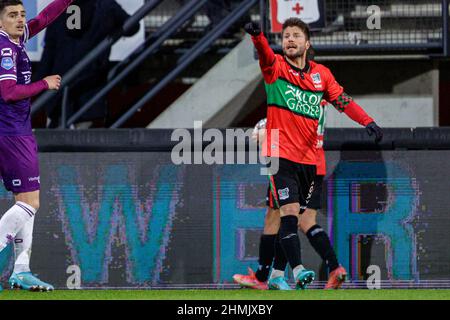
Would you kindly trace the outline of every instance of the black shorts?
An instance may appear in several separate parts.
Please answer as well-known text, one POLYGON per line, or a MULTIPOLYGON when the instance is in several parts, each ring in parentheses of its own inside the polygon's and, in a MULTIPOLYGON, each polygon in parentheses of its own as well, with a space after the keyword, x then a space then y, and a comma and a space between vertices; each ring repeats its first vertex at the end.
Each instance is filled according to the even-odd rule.
POLYGON ((318 175, 315 180, 313 193, 309 202, 308 207, 309 209, 320 210, 322 207, 322 202, 323 184, 324 176, 322 175, 318 175))
POLYGON ((300 203, 300 214, 307 208, 314 189, 314 182, 316 175, 316 166, 314 165, 300 164, 281 158, 279 160, 279 170, 275 175, 269 176, 269 186, 267 203, 270 208, 277 209, 287 204, 296 203, 300 203))

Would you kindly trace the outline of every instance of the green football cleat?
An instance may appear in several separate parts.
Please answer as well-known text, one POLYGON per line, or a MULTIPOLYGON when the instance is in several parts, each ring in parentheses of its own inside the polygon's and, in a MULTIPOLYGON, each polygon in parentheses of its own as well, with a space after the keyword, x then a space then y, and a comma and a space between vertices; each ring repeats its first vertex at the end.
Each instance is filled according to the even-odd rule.
POLYGON ((296 289, 299 290, 299 289, 302 290, 306 289, 308 285, 313 282, 315 278, 315 274, 314 271, 303 269, 298 275, 296 279, 296 289))
POLYGON ((289 285, 284 277, 280 276, 269 280, 268 284, 269 290, 293 290, 289 285))
POLYGON ((40 280, 30 272, 23 272, 17 274, 13 273, 9 279, 9 284, 12 289, 18 289, 27 290, 35 292, 45 292, 54 290, 53 286, 40 280))

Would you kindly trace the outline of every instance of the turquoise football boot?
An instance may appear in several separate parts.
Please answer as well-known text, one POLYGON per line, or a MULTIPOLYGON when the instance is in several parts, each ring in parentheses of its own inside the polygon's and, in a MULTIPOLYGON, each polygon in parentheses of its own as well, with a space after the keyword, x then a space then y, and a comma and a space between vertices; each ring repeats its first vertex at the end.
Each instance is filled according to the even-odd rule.
POLYGON ((299 290, 299 289, 302 290, 306 289, 309 284, 313 282, 315 278, 315 273, 313 272, 315 271, 303 269, 298 275, 296 279, 296 289, 299 290))
POLYGON ((12 289, 18 289, 27 290, 35 292, 40 292, 53 291, 54 287, 51 285, 40 280, 30 272, 24 272, 20 273, 13 273, 9 279, 9 284, 12 289))
POLYGON ((0 286, 0 292, 4 290, 3 289, 1 285, 0 286))
POLYGON ((286 280, 283 276, 279 276, 269 280, 268 283, 269 290, 293 290, 289 285, 286 280))

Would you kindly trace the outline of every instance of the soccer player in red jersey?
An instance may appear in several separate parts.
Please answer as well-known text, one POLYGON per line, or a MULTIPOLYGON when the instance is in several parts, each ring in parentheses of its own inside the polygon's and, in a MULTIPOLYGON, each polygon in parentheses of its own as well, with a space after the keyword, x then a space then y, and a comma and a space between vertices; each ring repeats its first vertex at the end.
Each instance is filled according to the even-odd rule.
MULTIPOLYGON (((258 53, 260 66, 264 77, 267 96, 267 139, 263 146, 263 155, 277 157, 279 161, 279 171, 270 176, 270 186, 269 203, 272 208, 280 208, 279 244, 293 271, 297 289, 303 289, 314 280, 315 275, 313 271, 305 269, 302 264, 299 238, 297 232, 299 217, 306 209, 311 198, 316 177, 317 149, 317 132, 321 109, 320 104, 323 98, 330 103, 340 112, 344 112, 353 119, 360 119, 362 110, 337 82, 329 69, 322 65, 306 59, 310 35, 308 26, 300 19, 290 18, 283 24, 282 39, 283 56, 274 54, 258 25, 254 23, 246 24, 245 29, 251 36, 258 53), (271 136, 274 129, 278 130, 279 141, 274 141, 271 136)), ((370 135, 375 133, 377 142, 382 139, 382 131, 368 115, 360 124, 365 125, 370 135)))
MULTIPOLYGON (((329 273, 329 277, 325 289, 339 289, 346 278, 348 272, 339 264, 334 250, 325 231, 317 224, 316 219, 317 213, 322 207, 322 191, 323 181, 326 174, 326 169, 325 152, 323 148, 323 144, 326 114, 327 101, 322 101, 318 130, 318 138, 316 146, 317 150, 317 173, 314 190, 310 201, 306 210, 301 216, 299 223, 299 228, 307 237, 311 245, 327 265, 329 273)), ((233 276, 234 281, 246 287, 263 290, 269 289, 278 290, 291 290, 285 278, 285 271, 287 263, 277 238, 280 222, 280 214, 279 209, 270 207, 269 201, 267 201, 267 211, 264 223, 264 228, 263 233, 260 239, 259 250, 259 266, 256 272, 249 268, 249 275, 237 274, 233 276), (269 272, 272 265, 273 261, 273 268, 269 278, 269 272)), ((252 138, 260 142, 264 141, 266 133, 266 119, 263 119, 255 126, 252 138)), ((370 121, 370 117, 362 110, 353 120, 361 124, 365 122, 370 121)))

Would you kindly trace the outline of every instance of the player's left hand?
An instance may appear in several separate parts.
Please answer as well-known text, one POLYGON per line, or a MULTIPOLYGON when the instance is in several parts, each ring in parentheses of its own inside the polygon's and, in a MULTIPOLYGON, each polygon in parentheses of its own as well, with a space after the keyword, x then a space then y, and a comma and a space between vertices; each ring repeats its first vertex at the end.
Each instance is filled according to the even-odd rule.
POLYGON ((249 34, 252 36, 257 36, 261 33, 261 29, 259 25, 260 24, 258 24, 254 22, 248 22, 248 23, 244 25, 244 30, 249 34))
POLYGON ((375 134, 375 142, 378 143, 382 140, 383 136, 383 132, 381 128, 374 122, 370 122, 366 127, 369 136, 372 136, 372 134, 375 134))

